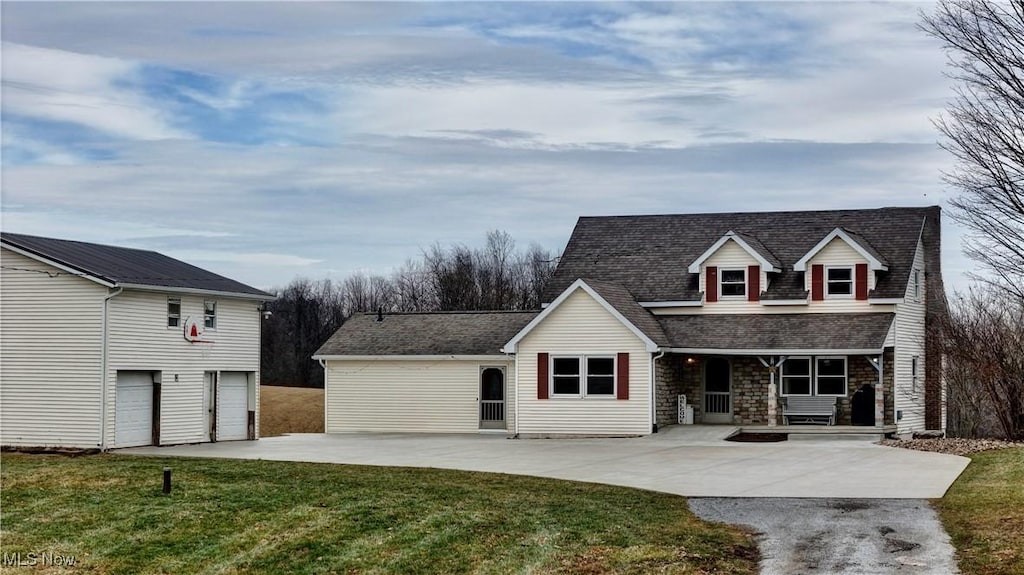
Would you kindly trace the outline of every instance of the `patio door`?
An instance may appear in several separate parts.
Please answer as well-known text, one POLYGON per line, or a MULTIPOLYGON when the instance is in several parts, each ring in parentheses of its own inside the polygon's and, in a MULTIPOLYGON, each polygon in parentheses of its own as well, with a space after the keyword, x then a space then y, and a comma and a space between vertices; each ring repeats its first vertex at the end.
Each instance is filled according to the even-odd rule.
POLYGON ((506 429, 505 412, 505 371, 503 367, 483 367, 480 372, 480 405, 479 409, 480 417, 479 425, 480 429, 506 429))
POLYGON ((726 358, 709 358, 705 364, 704 375, 704 410, 703 423, 732 423, 731 364, 726 358))

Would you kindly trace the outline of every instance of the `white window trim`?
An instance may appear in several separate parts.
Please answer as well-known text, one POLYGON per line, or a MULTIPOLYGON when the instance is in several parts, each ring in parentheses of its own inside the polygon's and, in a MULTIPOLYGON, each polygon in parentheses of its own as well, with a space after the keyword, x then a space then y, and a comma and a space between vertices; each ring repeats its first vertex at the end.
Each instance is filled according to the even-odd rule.
MULTIPOLYGON (((788 356, 784 362, 779 366, 779 395, 782 397, 809 397, 813 395, 814 387, 813 383, 814 379, 814 356, 788 356), (808 394, 798 394, 784 393, 785 387, 785 375, 784 370, 786 363, 790 360, 807 360, 809 373, 805 376, 809 379, 808 394)), ((803 375, 789 376, 792 377, 806 377, 803 375)))
POLYGON ((167 297, 166 321, 165 324, 168 329, 182 329, 182 303, 180 297, 167 297), (173 316, 170 311, 170 305, 175 301, 178 305, 178 311, 177 316, 173 316), (176 317, 177 321, 177 325, 170 325, 169 322, 171 317, 176 317))
POLYGON ((616 354, 563 354, 555 355, 549 355, 548 381, 550 398, 582 399, 586 398, 593 399, 616 399, 618 395, 618 363, 616 354), (611 359, 613 368, 613 388, 611 394, 587 394, 587 359, 611 359), (554 363, 556 359, 576 359, 579 363, 579 392, 575 394, 567 394, 555 393, 554 384, 554 379, 556 375, 554 371, 554 363))
POLYGON ((749 286, 748 272, 747 268, 740 268, 730 267, 728 268, 719 268, 717 273, 718 287, 718 296, 719 300, 746 300, 749 286), (731 272, 738 271, 743 272, 743 294, 737 295, 725 295, 722 289, 723 285, 738 285, 734 281, 727 284, 723 284, 724 276, 727 271, 731 272))
POLYGON ((913 299, 916 303, 921 301, 921 270, 918 268, 914 268, 912 271, 913 293, 913 299))
POLYGON ((217 300, 210 300, 208 299, 203 301, 203 323, 204 329, 211 330, 216 330, 218 322, 218 309, 217 300), (212 317, 213 321, 213 325, 208 326, 206 321, 208 316, 206 312, 206 307, 208 303, 213 303, 213 312, 212 317))
POLYGON ((856 285, 856 273, 855 266, 851 265, 826 265, 823 269, 824 294, 825 299, 852 299, 855 297, 856 285), (829 288, 830 283, 847 283, 844 281, 829 282, 829 271, 835 269, 845 269, 850 271, 850 294, 829 294, 829 288))
MULTIPOLYGON (((815 356, 812 364, 814 385, 813 390, 815 396, 832 397, 847 397, 849 394, 849 362, 847 356, 835 355, 828 355, 824 356, 815 356), (843 375, 844 389, 843 393, 839 394, 827 394, 819 393, 819 383, 818 360, 826 360, 829 359, 839 359, 843 360, 844 371, 843 375)), ((838 376, 824 376, 832 378, 838 376)))

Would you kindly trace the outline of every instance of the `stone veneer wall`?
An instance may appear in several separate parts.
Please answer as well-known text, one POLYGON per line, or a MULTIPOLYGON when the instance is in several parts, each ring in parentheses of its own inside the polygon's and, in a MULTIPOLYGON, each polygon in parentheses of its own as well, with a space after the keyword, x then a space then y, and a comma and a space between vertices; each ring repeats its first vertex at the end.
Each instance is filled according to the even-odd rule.
MULTIPOLYGON (((656 363, 656 419, 659 426, 677 424, 678 394, 686 394, 688 404, 693 405, 696 423, 702 422, 702 381, 705 356, 688 356, 667 354, 656 363), (697 360, 691 364, 686 363, 687 356, 697 360)), ((737 425, 767 425, 767 390, 770 378, 769 372, 755 356, 733 356, 728 358, 732 367, 733 381, 733 423, 737 425)), ((877 373, 865 356, 848 356, 848 396, 840 399, 837 425, 851 425, 851 398, 858 388, 865 383, 874 384, 877 380, 877 373)), ((893 409, 893 353, 890 348, 884 355, 883 385, 885 396, 885 424, 891 424, 895 421, 893 409)), ((783 424, 781 398, 778 407, 778 424, 783 424)))

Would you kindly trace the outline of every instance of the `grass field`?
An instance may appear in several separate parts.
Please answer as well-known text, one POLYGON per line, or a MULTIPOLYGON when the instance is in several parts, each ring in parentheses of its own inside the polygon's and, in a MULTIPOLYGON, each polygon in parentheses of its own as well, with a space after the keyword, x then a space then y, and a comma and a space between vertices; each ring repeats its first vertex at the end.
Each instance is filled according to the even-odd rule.
MULTIPOLYGON (((509 572, 747 574, 756 572, 757 549, 748 534, 728 526, 703 523, 689 512, 685 498, 624 488, 535 478, 439 470, 255 461, 160 459, 105 455, 77 457, 3 454, 1 504, 4 554, 52 553, 76 558, 74 573, 505 573, 509 572), (174 487, 171 495, 161 495, 161 469, 173 467, 174 487)), ((47 571, 3 568, 4 573, 47 571)))
POLYGON ((261 438, 291 433, 324 433, 324 389, 269 386, 260 386, 260 432, 261 438))
POLYGON ((1024 575, 1024 447, 982 452, 971 455, 972 462, 943 498, 935 504, 956 548, 959 565, 964 575, 1024 575))

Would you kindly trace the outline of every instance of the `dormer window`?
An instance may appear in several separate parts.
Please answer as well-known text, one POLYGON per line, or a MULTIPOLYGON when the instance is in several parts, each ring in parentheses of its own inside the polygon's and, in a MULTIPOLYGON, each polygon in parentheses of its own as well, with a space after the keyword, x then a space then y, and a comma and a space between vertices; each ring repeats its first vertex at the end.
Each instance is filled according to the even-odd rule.
POLYGON ((828 297, 834 297, 839 298, 852 297, 854 293, 854 274, 853 267, 849 266, 828 266, 825 268, 826 276, 826 293, 828 297))
POLYGON ((746 288, 746 269, 722 269, 719 274, 720 282, 720 293, 723 298, 728 298, 732 297, 739 298, 745 298, 747 293, 746 288))

